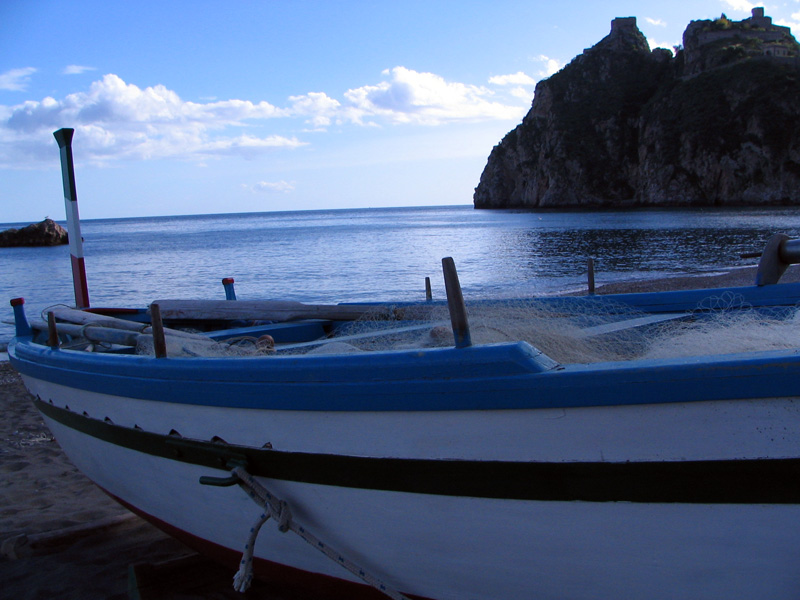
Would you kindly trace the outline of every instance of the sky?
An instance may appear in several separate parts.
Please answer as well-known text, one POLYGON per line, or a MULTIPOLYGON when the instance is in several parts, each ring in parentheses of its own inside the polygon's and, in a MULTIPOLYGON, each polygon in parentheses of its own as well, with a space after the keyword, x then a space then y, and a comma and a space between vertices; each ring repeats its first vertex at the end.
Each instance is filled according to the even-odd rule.
POLYGON ((800 33, 800 0, 754 4, 744 0, 634 0, 541 2, 537 0, 259 0, 152 0, 0 0, 0 223, 26 223, 65 216, 58 148, 52 133, 62 127, 75 128, 73 147, 80 215, 83 219, 220 213, 436 205, 468 205, 493 146, 518 124, 530 108, 536 82, 553 74, 609 33, 612 18, 633 16, 652 47, 674 48, 690 21, 726 16, 738 20, 749 17, 753 6, 762 6, 774 22, 800 33))

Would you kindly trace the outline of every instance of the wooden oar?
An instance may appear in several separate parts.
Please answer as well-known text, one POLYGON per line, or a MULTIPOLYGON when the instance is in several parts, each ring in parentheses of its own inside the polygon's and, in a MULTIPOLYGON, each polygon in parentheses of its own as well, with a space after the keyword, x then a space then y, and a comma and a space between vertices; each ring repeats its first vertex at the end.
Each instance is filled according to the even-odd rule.
MULTIPOLYGON (((53 313, 57 320, 80 325, 88 325, 88 324, 120 330, 129 331, 140 333, 151 333, 149 324, 136 322, 97 314, 65 307, 56 307, 48 311, 53 313)), ((178 330, 165 328, 165 334, 177 337, 189 338, 199 340, 209 340, 207 336, 178 330)))
MULTIPOLYGON (((136 346, 139 339, 141 336, 150 337, 136 332, 109 328, 98 326, 85 326, 76 324, 64 323, 56 323, 56 329, 59 334, 63 334, 78 338, 84 338, 93 342, 109 343, 126 346, 136 346)), ((35 330, 48 331, 48 323, 37 321, 32 321, 31 326, 35 330)))
POLYGON ((318 319, 348 321, 365 318, 380 319, 394 319, 398 316, 392 306, 363 304, 337 305, 306 304, 298 302, 286 301, 167 300, 157 300, 163 319, 194 320, 245 320, 290 321, 302 319, 318 319))
MULTIPOLYGON (((149 344, 157 345, 153 333, 142 333, 135 331, 114 328, 94 322, 83 325, 63 322, 55 325, 56 333, 77 338, 82 338, 91 342, 110 344, 122 346, 137 347, 140 341, 149 344)), ((174 349, 180 349, 190 342, 193 349, 198 350, 204 347, 212 348, 221 347, 220 342, 202 335, 188 334, 184 332, 176 332, 182 335, 175 335, 173 330, 164 330, 165 344, 174 349)), ((34 321, 30 324, 33 329, 43 331, 48 331, 49 326, 48 322, 34 321)), ((156 355, 160 357, 166 356, 166 352, 163 347, 159 352, 157 348, 156 355)))

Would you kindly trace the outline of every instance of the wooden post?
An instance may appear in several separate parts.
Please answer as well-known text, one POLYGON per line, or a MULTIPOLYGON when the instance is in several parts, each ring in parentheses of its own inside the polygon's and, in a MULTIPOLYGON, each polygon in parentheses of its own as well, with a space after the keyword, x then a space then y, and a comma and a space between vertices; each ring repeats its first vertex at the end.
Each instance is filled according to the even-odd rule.
POLYGON ((448 305, 455 342, 456 348, 465 348, 472 345, 466 309, 460 284, 454 262, 450 256, 442 259, 443 272, 448 305))
POLYGON ((425 277, 425 282, 426 300, 428 301, 432 301, 432 293, 431 282, 430 277, 425 277))
POLYGON ((589 256, 588 261, 588 293, 592 296, 595 292, 595 283, 594 262, 593 258, 589 256))
POLYGON ((163 323, 161 316, 160 308, 157 303, 152 303, 150 307, 152 329, 154 348, 156 358, 165 358, 167 354, 166 344, 163 323))
POLYGON ((72 268, 75 300, 77 308, 86 308, 90 306, 84 260, 77 199, 72 150, 71 146, 74 129, 63 128, 53 133, 60 149, 62 175, 72 268))
POLYGON ((55 314, 50 310, 47 314, 48 330, 48 340, 47 345, 50 347, 55 349, 59 347, 60 344, 56 325, 55 314))

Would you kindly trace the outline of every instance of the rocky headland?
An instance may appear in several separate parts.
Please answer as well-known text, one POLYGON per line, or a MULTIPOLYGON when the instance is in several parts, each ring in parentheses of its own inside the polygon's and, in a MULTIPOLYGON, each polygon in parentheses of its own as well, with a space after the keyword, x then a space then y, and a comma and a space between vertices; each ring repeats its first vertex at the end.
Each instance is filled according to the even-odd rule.
POLYGON ((718 206, 800 204, 800 47, 788 27, 777 26, 757 7, 749 18, 735 22, 725 18, 690 22, 675 53, 662 48, 651 50, 634 17, 613 19, 610 34, 554 75, 537 83, 532 107, 519 126, 507 134, 492 151, 474 194, 475 208, 619 207, 640 206, 718 206))
POLYGON ((68 243, 68 232, 61 226, 51 219, 47 218, 38 223, 29 225, 20 229, 10 229, 0 232, 0 247, 35 246, 54 246, 68 243))

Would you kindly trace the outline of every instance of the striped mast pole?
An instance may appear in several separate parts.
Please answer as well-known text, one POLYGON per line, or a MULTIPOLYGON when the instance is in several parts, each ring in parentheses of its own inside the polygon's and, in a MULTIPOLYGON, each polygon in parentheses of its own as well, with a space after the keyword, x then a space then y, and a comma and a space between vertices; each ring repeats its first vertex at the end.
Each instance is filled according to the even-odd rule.
POLYGON ((75 300, 77 308, 86 308, 90 307, 87 280, 86 276, 79 216, 71 145, 74 132, 73 128, 63 128, 53 133, 59 146, 62 171, 62 175, 68 230, 75 300))

